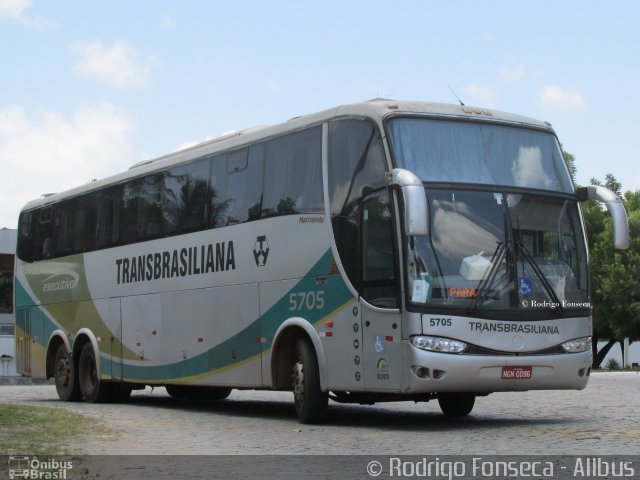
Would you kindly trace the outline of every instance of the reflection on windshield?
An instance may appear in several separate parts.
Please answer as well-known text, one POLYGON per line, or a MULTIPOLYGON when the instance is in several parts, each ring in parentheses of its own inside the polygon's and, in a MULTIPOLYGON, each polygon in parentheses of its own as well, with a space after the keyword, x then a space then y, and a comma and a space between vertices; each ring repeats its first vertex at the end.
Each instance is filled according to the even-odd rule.
POLYGON ((413 303, 483 309, 508 309, 566 302, 587 303, 586 257, 577 207, 574 201, 552 199, 536 196, 474 191, 427 189, 430 217, 430 233, 428 237, 415 237, 410 239, 408 261, 410 299, 413 303))
POLYGON ((537 130, 485 123, 475 123, 417 118, 398 117, 389 121, 388 128, 397 166, 410 170, 425 182, 471 183, 522 187, 558 191, 569 193, 573 192, 573 187, 556 138, 550 133, 537 130))
POLYGON ((553 189, 554 183, 550 176, 545 172, 542 153, 540 147, 537 146, 533 147, 519 147, 518 156, 514 161, 511 170, 514 181, 517 186, 525 187, 535 185, 545 189, 553 189))
POLYGON ((509 194, 508 198, 509 212, 514 229, 514 236, 520 247, 516 249, 518 278, 527 283, 522 285, 521 298, 532 303, 551 300, 557 303, 570 302, 574 303, 585 302, 587 284, 586 257, 581 237, 577 234, 581 229, 577 208, 574 202, 536 198, 521 195, 509 194), (556 298, 545 293, 544 282, 535 271, 538 267, 555 294, 556 298), (534 260, 529 262, 528 255, 534 260))

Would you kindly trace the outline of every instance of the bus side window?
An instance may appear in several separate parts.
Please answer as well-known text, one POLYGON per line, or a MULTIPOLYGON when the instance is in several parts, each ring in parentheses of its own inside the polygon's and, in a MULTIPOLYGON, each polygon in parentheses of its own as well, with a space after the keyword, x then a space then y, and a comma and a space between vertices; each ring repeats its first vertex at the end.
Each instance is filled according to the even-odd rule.
POLYGON ((333 231, 337 249, 343 266, 349 279, 356 290, 360 291, 359 252, 359 236, 361 203, 364 193, 385 186, 386 160, 379 132, 371 122, 359 119, 345 119, 331 122, 329 128, 328 175, 331 218, 333 231))
POLYGON ((53 252, 52 237, 53 233, 52 210, 52 206, 43 206, 33 211, 32 215, 35 217, 33 222, 32 259, 35 261, 51 258, 53 252))
POLYGON ((319 126, 270 140, 267 144, 265 163, 264 184, 264 196, 262 208, 263 217, 305 213, 320 213, 324 211, 323 203, 321 153, 322 145, 322 127, 319 126))
POLYGON ((211 170, 211 203, 209 211, 209 226, 215 228, 260 219, 262 195, 262 181, 264 157, 264 147, 261 143, 252 146, 214 157, 211 170))
POLYGON ((18 258, 26 262, 32 262, 34 258, 33 253, 34 249, 32 232, 33 226, 33 220, 35 216, 32 211, 26 211, 21 213, 19 220, 17 247, 17 254, 18 258))
POLYGON ((392 218, 388 191, 384 189, 371 195, 363 202, 362 219, 362 297, 374 306, 386 308, 397 308, 399 304, 398 290, 395 275, 395 269, 392 218))
POLYGON ((210 228, 216 228, 228 225, 228 213, 231 200, 229 199, 228 192, 227 161, 225 153, 214 157, 211 161, 210 178, 209 182, 210 186, 210 191, 209 220, 208 224, 210 228))
POLYGON ((126 183, 123 190, 123 225, 122 238, 123 242, 128 243, 156 238, 161 235, 162 215, 162 178, 160 174, 154 174, 141 178, 135 179, 126 183))
POLYGON ((175 167, 164 173, 164 191, 162 211, 163 228, 163 235, 172 235, 191 232, 204 229, 206 224, 206 214, 209 196, 209 159, 204 159, 184 166, 175 167))
POLYGON ((92 224, 94 225, 94 244, 96 249, 104 248, 117 245, 119 241, 120 222, 121 186, 114 186, 101 191, 96 192, 91 196, 94 196, 95 208, 95 219, 92 224))
POLYGON ((71 199, 60 202, 56 206, 54 212, 53 242, 54 246, 53 250, 53 254, 58 257, 72 254, 83 250, 82 241, 83 212, 81 202, 75 199, 71 199))

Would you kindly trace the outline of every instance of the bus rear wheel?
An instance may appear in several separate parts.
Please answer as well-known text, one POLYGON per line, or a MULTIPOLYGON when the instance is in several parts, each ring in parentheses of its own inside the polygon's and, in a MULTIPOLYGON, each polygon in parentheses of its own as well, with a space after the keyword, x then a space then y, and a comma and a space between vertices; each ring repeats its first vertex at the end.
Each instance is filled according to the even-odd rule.
POLYGON ((82 349, 79 358, 79 382, 82 395, 87 403, 103 403, 112 400, 113 396, 113 391, 114 385, 106 382, 100 381, 97 371, 97 365, 94 352, 91 343, 86 343, 82 349))
POLYGON ((472 394, 462 393, 458 394, 445 394, 438 397, 438 402, 441 409, 445 416, 454 417, 466 416, 471 412, 474 406, 476 396, 472 394))
POLYGON ((297 360, 292 369, 292 386, 296 411, 299 421, 306 424, 318 423, 323 420, 327 412, 328 400, 328 394, 320 389, 320 379, 318 363, 313 347, 308 339, 304 338, 297 341, 296 348, 296 356, 297 360))
POLYGON ((67 350, 65 345, 63 344, 58 347, 55 357, 54 375, 56 390, 60 399, 64 401, 78 401, 82 399, 82 394, 79 383, 77 374, 77 370, 72 357, 67 350))

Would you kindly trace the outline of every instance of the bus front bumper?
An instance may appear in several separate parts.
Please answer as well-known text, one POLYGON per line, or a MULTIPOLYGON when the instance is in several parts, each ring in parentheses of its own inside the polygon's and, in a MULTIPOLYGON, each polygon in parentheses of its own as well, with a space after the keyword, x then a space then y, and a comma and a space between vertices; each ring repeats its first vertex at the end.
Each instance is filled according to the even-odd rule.
POLYGON ((588 383, 592 362, 592 354, 590 350, 586 352, 549 355, 472 355, 444 353, 428 351, 417 348, 405 340, 403 347, 405 351, 404 358, 408 359, 408 393, 447 392, 486 392, 561 389, 584 389, 588 383))

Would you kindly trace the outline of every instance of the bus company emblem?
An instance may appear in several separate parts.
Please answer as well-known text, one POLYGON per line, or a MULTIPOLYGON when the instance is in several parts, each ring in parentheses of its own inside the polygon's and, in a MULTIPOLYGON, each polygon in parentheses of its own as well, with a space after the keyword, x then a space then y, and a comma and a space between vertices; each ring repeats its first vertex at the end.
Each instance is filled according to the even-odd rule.
POLYGON ((254 246, 253 253, 257 267, 265 266, 269 252, 269 245, 265 234, 257 237, 254 246))
POLYGON ((71 290, 77 286, 79 279, 78 273, 70 271, 59 273, 51 275, 42 281, 42 293, 55 292, 67 290, 71 290))

